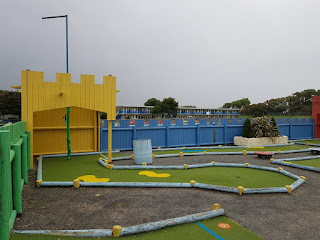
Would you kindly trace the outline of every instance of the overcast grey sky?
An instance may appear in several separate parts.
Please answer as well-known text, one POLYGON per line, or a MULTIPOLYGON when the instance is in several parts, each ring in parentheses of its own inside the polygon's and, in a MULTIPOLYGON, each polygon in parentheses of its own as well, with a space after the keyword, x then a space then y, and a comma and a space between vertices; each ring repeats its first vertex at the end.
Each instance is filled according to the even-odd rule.
POLYGON ((79 82, 81 74, 95 74, 97 83, 101 83, 103 75, 111 74, 117 76, 117 87, 121 92, 117 94, 117 105, 142 105, 148 98, 155 97, 161 100, 166 97, 175 97, 180 105, 195 105, 199 107, 221 107, 224 103, 247 97, 254 103, 263 102, 268 99, 287 96, 295 92, 310 88, 320 89, 320 0, 313 0, 192 0, 122 0, 86 1, 78 0, 58 1, 15 0, 0 2, 0 70, 1 74, 0 89, 9 89, 11 85, 20 85, 20 70, 27 69, 45 72, 45 81, 55 81, 55 72, 65 72, 65 19, 41 20, 43 16, 62 15, 67 14, 69 19, 69 71, 72 75, 72 82, 79 82))

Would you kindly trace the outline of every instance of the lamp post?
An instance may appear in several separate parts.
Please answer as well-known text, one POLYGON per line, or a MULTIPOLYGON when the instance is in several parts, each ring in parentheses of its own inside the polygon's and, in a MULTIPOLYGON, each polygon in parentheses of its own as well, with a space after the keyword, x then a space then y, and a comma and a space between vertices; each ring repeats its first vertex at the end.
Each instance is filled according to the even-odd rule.
POLYGON ((67 73, 69 73, 68 68, 68 15, 63 15, 59 16, 56 16, 42 17, 42 19, 46 19, 59 18, 66 18, 66 65, 67 73))

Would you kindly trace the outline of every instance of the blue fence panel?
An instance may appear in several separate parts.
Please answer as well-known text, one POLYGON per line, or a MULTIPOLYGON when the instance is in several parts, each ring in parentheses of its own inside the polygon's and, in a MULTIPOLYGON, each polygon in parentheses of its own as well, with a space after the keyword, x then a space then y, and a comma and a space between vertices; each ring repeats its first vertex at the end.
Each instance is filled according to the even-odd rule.
POLYGON ((199 140, 198 145, 213 145, 214 143, 214 126, 212 125, 211 125, 204 126, 199 126, 198 130, 199 132, 199 140))
POLYGON ((169 138, 168 136, 169 143, 169 147, 189 146, 196 146, 197 144, 197 137, 196 133, 197 131, 197 127, 179 127, 175 126, 177 127, 170 127, 169 130, 169 138))
MULTIPOLYGON (((113 149, 126 150, 132 150, 132 143, 134 139, 151 139, 153 148, 159 147, 173 147, 190 146, 228 144, 233 143, 234 136, 241 136, 244 120, 232 119, 229 125, 229 119, 216 120, 211 119, 210 124, 207 124, 207 119, 201 119, 200 124, 196 125, 194 119, 188 119, 188 125, 183 126, 183 119, 175 119, 176 126, 171 126, 171 119, 164 119, 162 126, 158 126, 158 120, 149 120, 149 126, 144 126, 144 120, 135 120, 135 127, 129 126, 130 120, 121 120, 119 127, 113 127, 113 149)), ((277 119, 278 126, 280 135, 286 135, 290 139, 299 139, 314 138, 314 125, 312 117, 309 119, 296 119, 285 119, 285 124, 282 119, 277 119)), ((102 123, 101 134, 101 151, 107 150, 108 140, 107 121, 102 123)))
POLYGON ((136 138, 134 139, 151 139, 152 146, 153 148, 158 147, 166 147, 166 127, 158 127, 154 128, 147 127, 143 128, 136 128, 136 138))

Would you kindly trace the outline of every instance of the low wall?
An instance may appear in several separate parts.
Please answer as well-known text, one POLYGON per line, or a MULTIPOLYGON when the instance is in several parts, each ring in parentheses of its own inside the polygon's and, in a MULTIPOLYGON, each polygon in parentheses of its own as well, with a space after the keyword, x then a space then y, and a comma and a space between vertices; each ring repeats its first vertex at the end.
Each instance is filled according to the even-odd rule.
POLYGON ((261 146, 265 145, 282 144, 288 144, 288 138, 287 136, 273 137, 252 138, 247 138, 239 136, 235 136, 234 139, 234 145, 239 146, 261 146))

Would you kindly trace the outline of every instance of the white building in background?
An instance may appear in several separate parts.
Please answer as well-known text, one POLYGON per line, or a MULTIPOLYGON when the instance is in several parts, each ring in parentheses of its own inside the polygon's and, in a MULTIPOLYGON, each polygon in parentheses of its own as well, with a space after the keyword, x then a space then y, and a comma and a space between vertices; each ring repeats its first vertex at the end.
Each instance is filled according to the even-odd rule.
MULTIPOLYGON (((182 107, 178 107, 177 118, 237 118, 240 113, 239 109, 223 108, 204 108, 182 107)), ((117 119, 151 119, 151 114, 152 106, 116 106, 117 115, 117 119)))

